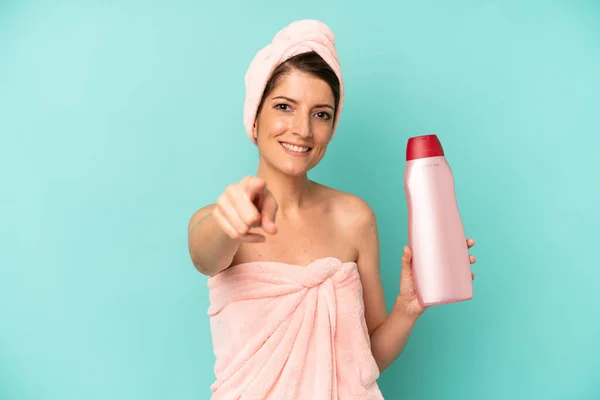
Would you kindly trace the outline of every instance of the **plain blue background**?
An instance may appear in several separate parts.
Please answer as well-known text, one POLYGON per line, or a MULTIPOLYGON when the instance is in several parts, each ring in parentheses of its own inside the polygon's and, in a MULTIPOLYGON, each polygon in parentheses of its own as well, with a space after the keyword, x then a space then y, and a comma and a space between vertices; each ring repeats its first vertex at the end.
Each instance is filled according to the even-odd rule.
POLYGON ((209 399, 213 363, 207 308, 206 278, 194 270, 187 253, 187 221, 196 209, 215 200, 226 185, 256 172, 257 154, 242 130, 243 76, 253 55, 280 29, 297 18, 318 18, 334 30, 348 93, 339 128, 326 156, 310 177, 367 199, 378 215, 382 247, 382 272, 389 304, 397 296, 401 251, 407 239, 406 201, 402 183, 405 144, 409 136, 438 133, 455 174, 457 195, 468 236, 477 239, 473 301, 429 309, 418 323, 402 356, 379 380, 386 399, 487 400, 524 399, 600 399, 600 278, 598 257, 600 186, 600 4, 596 1, 526 2, 436 1, 257 1, 177 1, 43 2, 3 0, 0 9, 0 398, 14 400, 121 399, 209 399))

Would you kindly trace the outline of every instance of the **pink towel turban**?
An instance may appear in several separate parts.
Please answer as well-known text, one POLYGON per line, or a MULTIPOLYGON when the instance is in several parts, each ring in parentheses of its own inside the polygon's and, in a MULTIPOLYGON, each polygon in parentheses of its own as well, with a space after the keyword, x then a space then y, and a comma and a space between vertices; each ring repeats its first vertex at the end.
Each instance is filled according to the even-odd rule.
POLYGON ((341 71, 335 46, 335 40, 332 31, 325 23, 315 20, 301 20, 292 23, 277 33, 271 43, 256 53, 245 76, 246 93, 244 107, 244 124, 247 134, 254 144, 257 144, 252 134, 257 110, 267 82, 275 68, 293 56, 303 53, 314 51, 320 55, 336 74, 340 82, 340 97, 333 128, 334 133, 337 126, 342 107, 344 96, 344 89, 341 71))

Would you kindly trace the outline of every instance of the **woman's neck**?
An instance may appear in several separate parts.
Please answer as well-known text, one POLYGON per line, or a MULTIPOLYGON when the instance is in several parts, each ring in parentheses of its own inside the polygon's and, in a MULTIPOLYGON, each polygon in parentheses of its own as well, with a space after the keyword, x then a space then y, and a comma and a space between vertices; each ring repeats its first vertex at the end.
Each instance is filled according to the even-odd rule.
POLYGON ((315 184, 310 180, 306 174, 299 176, 293 176, 287 175, 267 165, 263 162, 261 162, 258 169, 257 176, 265 181, 268 190, 272 193, 276 200, 278 205, 278 212, 287 215, 291 215, 295 214, 310 201, 315 184))

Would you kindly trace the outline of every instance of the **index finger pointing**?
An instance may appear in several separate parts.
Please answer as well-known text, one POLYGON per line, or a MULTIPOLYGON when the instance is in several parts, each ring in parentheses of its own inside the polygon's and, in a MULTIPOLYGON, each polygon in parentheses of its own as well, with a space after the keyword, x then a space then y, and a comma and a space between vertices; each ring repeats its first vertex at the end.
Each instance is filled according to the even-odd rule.
POLYGON ((244 193, 245 193, 252 199, 262 190, 263 190, 265 186, 265 182, 261 179, 256 177, 248 177, 241 181, 241 186, 244 193))

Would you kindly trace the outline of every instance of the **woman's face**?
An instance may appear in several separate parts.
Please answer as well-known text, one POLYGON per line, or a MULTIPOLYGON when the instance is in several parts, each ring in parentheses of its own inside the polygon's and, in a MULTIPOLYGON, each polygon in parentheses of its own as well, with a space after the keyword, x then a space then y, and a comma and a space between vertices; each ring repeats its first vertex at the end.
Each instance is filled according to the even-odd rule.
POLYGON ((305 174, 320 162, 323 157, 332 134, 334 111, 334 96, 332 90, 326 82, 303 72, 294 70, 282 76, 280 82, 265 99, 261 112, 258 117, 253 132, 257 142, 262 161, 279 170, 289 175, 298 176, 305 174))

